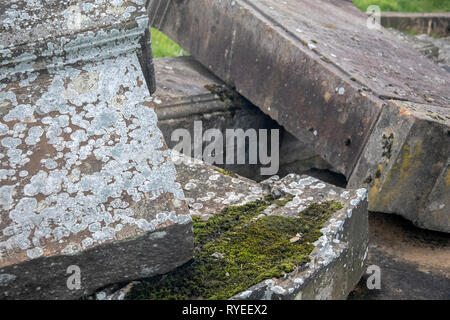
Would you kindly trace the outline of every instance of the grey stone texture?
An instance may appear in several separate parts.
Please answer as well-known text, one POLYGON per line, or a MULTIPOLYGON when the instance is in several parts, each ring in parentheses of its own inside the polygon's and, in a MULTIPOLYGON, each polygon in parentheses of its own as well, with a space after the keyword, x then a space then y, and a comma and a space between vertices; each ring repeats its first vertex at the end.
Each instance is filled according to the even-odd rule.
POLYGON ((419 13, 397 12, 381 12, 381 24, 387 28, 393 28, 405 31, 444 37, 450 35, 450 12, 419 13))
POLYGON ((367 16, 349 1, 304 0, 300 1, 248 0, 224 1, 202 0, 170 1, 151 0, 148 7, 151 22, 189 51, 194 58, 290 132, 304 144, 313 146, 313 151, 349 180, 351 188, 365 186, 372 189, 378 178, 379 165, 384 166, 383 183, 368 195, 370 210, 392 212, 410 219, 419 226, 439 231, 450 232, 450 210, 445 206, 450 192, 450 183, 447 175, 450 139, 450 117, 448 112, 450 103, 450 74, 438 65, 427 59, 385 29, 377 30, 367 28, 367 16), (394 122, 397 115, 405 121, 394 122), (412 161, 403 162, 402 154, 412 161), (386 128, 386 119, 393 119, 386 128), (387 151, 377 152, 385 147, 387 151), (159 6, 160 10, 151 10, 159 6))
POLYGON ((389 30, 396 35, 400 39, 406 42, 428 58, 443 66, 446 66, 450 72, 450 36, 436 38, 425 34, 414 35, 410 35, 394 29, 389 30))
POLYGON ((141 66, 141 59, 149 54, 148 17, 140 1, 62 1, 49 3, 40 1, 1 1, 0 22, 0 194, 0 299, 73 299, 89 294, 108 284, 167 272, 190 259, 193 252, 192 226, 183 192, 162 134, 157 125, 157 118, 147 84, 153 75, 147 65, 141 66), (80 270, 81 287, 69 286, 74 270, 80 270))

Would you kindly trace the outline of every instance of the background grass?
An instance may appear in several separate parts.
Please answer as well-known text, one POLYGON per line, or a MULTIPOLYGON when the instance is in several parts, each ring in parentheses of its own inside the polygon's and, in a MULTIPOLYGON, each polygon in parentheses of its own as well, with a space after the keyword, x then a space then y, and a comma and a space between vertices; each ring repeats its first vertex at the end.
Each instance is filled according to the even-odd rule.
POLYGON ((359 8, 364 11, 366 11, 367 7, 371 5, 379 5, 382 11, 390 11, 413 12, 450 12, 450 0, 353 0, 353 3, 359 8))
POLYGON ((180 46, 161 32, 156 29, 152 28, 151 31, 152 39, 153 53, 155 58, 180 56, 189 55, 189 53, 181 48, 180 46))

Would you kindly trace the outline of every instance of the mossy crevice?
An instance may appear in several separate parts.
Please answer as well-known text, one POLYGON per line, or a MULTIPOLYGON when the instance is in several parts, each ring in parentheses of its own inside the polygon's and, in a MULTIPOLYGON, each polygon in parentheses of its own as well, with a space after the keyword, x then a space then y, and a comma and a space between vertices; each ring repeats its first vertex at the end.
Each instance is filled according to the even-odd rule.
POLYGON ((320 230, 333 213, 343 208, 342 202, 330 201, 312 204, 295 218, 272 215, 268 216, 260 216, 263 211, 272 204, 283 206, 292 199, 292 196, 275 200, 268 198, 241 206, 232 206, 227 208, 207 221, 194 217, 194 230, 196 250, 193 259, 184 265, 162 276, 156 276, 145 280, 131 291, 127 298, 134 299, 227 299, 240 292, 244 291, 266 279, 277 278, 295 270, 309 261, 309 256, 314 247, 313 244, 322 234, 320 230), (298 237, 299 241, 292 241, 293 237, 298 237))

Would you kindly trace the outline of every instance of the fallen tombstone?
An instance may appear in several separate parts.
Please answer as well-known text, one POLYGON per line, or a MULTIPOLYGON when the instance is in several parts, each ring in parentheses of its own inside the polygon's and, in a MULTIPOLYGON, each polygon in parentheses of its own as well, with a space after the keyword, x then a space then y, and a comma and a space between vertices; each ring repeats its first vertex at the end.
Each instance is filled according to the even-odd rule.
POLYGON ((355 190, 346 190, 326 184, 315 178, 291 174, 282 179, 273 177, 259 184, 198 160, 176 153, 174 158, 193 217, 196 248, 193 260, 161 277, 155 277, 131 283, 116 291, 108 288, 96 294, 96 299, 240 299, 345 299, 365 271, 364 264, 367 255, 368 241, 367 191, 363 189, 355 190))
MULTIPOLYGON (((227 129, 241 129, 245 132, 249 130, 280 130, 280 154, 285 155, 280 159, 278 175, 283 176, 289 173, 306 173, 310 168, 324 169, 331 169, 330 165, 314 153, 311 146, 303 143, 281 127, 273 120, 227 86, 191 57, 179 57, 175 58, 161 58, 155 59, 155 72, 158 79, 157 89, 154 95, 155 111, 158 116, 158 125, 164 136, 169 148, 174 148, 179 142, 176 132, 180 129, 188 129, 192 142, 210 129, 218 130, 225 134, 227 129), (196 127, 201 127, 201 132, 195 130, 195 121, 199 122, 196 127)), ((268 176, 261 176, 261 163, 253 164, 231 164, 224 161, 222 165, 215 163, 219 167, 257 181, 265 180, 268 176)), ((205 150, 210 141, 206 138, 201 149, 205 150)), ((246 144, 246 159, 249 159, 250 148, 246 144)), ((226 144, 224 143, 223 158, 227 155, 226 144)), ((237 146, 234 147, 235 153, 237 153, 237 146)), ((272 143, 269 139, 268 144, 272 143)))
POLYGON ((387 28, 393 28, 404 31, 436 36, 450 36, 450 13, 446 12, 438 13, 439 12, 421 13, 399 12, 381 12, 381 24, 387 28))
POLYGON ((167 272, 189 260, 193 252, 192 224, 181 186, 161 132, 157 126, 157 119, 149 92, 154 90, 150 36, 145 9, 135 1, 83 1, 71 6, 72 1, 45 2, 39 1, 1 1, 0 6, 0 205, 0 299, 73 299, 89 294, 108 284, 167 272))
POLYGON ((304 143, 313 145, 315 151, 336 170, 347 177, 350 188, 365 186, 369 189, 369 210, 402 215, 420 227, 450 233, 450 211, 448 207, 450 188, 448 162, 450 151, 450 74, 397 39, 385 29, 376 30, 368 28, 366 15, 353 6, 350 1, 298 0, 275 1, 271 0, 253 0, 215 1, 210 0, 172 1, 151 0, 148 5, 151 23, 176 41, 191 53, 193 57, 304 143))

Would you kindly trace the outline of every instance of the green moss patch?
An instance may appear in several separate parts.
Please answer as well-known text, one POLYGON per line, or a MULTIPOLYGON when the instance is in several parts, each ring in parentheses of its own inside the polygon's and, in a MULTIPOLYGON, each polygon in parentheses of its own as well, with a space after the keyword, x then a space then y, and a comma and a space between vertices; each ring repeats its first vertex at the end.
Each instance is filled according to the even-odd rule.
POLYGON ((314 247, 312 243, 319 239, 322 234, 320 230, 332 214, 344 206, 338 201, 329 201, 319 204, 312 204, 295 218, 276 216, 265 216, 257 218, 267 207, 273 204, 283 206, 293 198, 291 196, 286 198, 277 200, 268 198, 241 206, 232 206, 227 208, 207 221, 194 217, 194 230, 196 250, 192 260, 167 274, 146 279, 132 290, 127 298, 134 299, 227 299, 240 292, 244 291, 266 279, 277 278, 295 270, 303 264, 309 262, 309 255, 314 247))

